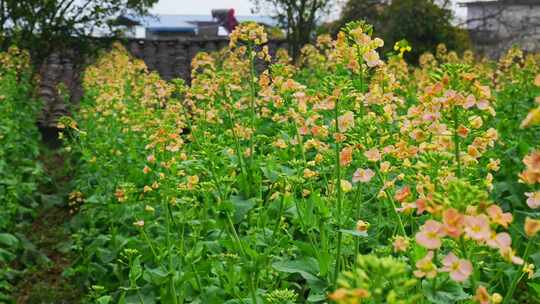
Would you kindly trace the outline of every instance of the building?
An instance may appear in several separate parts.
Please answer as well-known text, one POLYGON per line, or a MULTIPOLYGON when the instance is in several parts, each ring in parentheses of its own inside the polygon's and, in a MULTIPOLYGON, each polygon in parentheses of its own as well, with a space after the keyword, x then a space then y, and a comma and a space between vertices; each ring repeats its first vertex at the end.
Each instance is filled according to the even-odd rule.
MULTIPOLYGON (((141 17, 133 16, 122 16, 118 18, 116 23, 122 30, 124 37, 154 40, 171 40, 184 39, 192 37, 212 37, 227 36, 229 33, 227 17, 222 18, 223 12, 230 12, 230 10, 214 10, 212 15, 157 15, 141 17)), ((278 24, 273 18, 266 16, 233 16, 239 22, 253 21, 268 27, 273 27, 278 24)))
POLYGON ((462 2, 461 5, 467 8, 467 19, 465 23, 474 44, 478 51, 482 52, 489 57, 498 57, 515 44, 527 51, 532 52, 540 51, 540 0, 500 0, 498 1, 476 1, 462 2))

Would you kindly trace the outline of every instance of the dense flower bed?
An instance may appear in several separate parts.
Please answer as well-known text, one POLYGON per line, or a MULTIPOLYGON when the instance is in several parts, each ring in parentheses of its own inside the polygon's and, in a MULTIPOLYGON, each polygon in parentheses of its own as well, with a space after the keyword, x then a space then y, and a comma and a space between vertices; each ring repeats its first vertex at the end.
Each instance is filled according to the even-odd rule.
POLYGON ((67 147, 77 161, 76 191, 72 195, 72 208, 80 210, 74 221, 74 248, 81 257, 69 273, 88 286, 90 303, 533 303, 540 298, 536 267, 540 265, 538 242, 540 195, 535 185, 540 179, 540 152, 536 151, 538 108, 527 115, 540 91, 539 55, 524 55, 515 48, 498 62, 476 61, 471 51, 461 57, 440 46, 436 55, 425 54, 418 67, 408 66, 401 57, 410 47, 398 45, 384 62, 377 51, 385 42, 371 36, 371 26, 358 22, 345 28, 335 40, 323 35, 315 45, 305 47, 298 65, 293 65, 284 50, 270 58, 263 29, 253 24, 242 25, 232 34, 230 47, 217 54, 200 53, 193 62, 192 83, 188 88, 182 81, 165 82, 117 45, 84 73, 85 96, 78 113, 60 121, 67 147))

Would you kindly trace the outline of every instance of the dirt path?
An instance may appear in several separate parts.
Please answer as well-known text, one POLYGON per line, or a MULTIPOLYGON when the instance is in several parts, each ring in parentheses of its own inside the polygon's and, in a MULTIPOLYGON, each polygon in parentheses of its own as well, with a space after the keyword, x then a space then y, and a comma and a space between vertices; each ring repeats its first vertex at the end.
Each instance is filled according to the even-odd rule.
POLYGON ((27 238, 26 250, 18 262, 21 269, 26 267, 25 273, 21 277, 21 279, 15 287, 15 295, 16 303, 26 304, 74 304, 79 303, 81 290, 62 275, 65 269, 69 267, 73 260, 69 253, 70 239, 68 225, 71 215, 67 201, 69 196, 69 174, 64 163, 64 158, 58 150, 43 146, 41 160, 44 166, 45 171, 49 177, 49 181, 41 186, 41 206, 32 224, 20 232, 27 238))

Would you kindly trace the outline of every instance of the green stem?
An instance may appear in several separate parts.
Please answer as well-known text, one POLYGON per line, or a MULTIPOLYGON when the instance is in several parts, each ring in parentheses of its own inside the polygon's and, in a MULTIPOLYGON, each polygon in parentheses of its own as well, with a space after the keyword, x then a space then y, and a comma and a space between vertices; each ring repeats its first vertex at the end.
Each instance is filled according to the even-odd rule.
POLYGON ((364 93, 364 74, 363 63, 363 58, 361 52, 361 48, 358 44, 356 48, 357 54, 357 59, 359 63, 360 69, 359 74, 360 72, 360 92, 363 93, 364 93))
POLYGON ((226 212, 227 221, 229 225, 231 235, 231 239, 236 243, 238 248, 239 248, 241 255, 244 256, 246 255, 243 245, 239 237, 229 212, 226 212))
POLYGON ((392 198, 386 190, 385 191, 385 192, 388 198, 391 203, 393 212, 396 217, 398 220, 399 227, 401 232, 403 236, 407 236, 402 219, 398 212, 397 212, 394 200, 392 198))
MULTIPOLYGON (((230 123, 230 128, 234 138, 235 144, 235 148, 242 175, 244 177, 244 181, 245 181, 249 180, 246 165, 244 161, 242 152, 241 151, 241 147, 239 139, 234 129, 234 125, 231 113, 227 110, 224 112, 226 112, 228 119, 230 123)), ((248 189, 243 189, 246 193, 249 192, 248 189)))
POLYGON ((459 116, 458 111, 456 107, 453 108, 453 114, 452 112, 454 123, 454 139, 454 150, 455 158, 457 165, 457 178, 461 178, 462 174, 460 156, 460 142, 458 133, 459 123, 459 116))
POLYGON ((151 241, 145 231, 144 228, 141 227, 141 232, 144 238, 148 244, 154 257, 156 261, 157 263, 158 261, 158 257, 152 244, 151 241))
MULTIPOLYGON (((518 273, 516 273, 512 282, 510 288, 505 296, 502 304, 508 304, 511 299, 516 289, 518 284, 524 276, 526 274, 522 271, 518 271, 518 273)), ((524 253, 523 260, 527 260, 531 247, 534 242, 536 238, 535 236, 530 238, 528 242, 524 253)))
POLYGON ((252 303, 255 304, 259 303, 257 302, 255 286, 254 287, 253 281, 250 281, 250 291, 252 299, 252 303))
POLYGON ((196 284, 199 291, 202 291, 202 285, 199 274, 198 273, 196 269, 194 264, 192 263, 190 263, 193 273, 195 274, 196 284))
POLYGON ((141 295, 139 290, 137 290, 137 294, 140 302, 141 304, 145 304, 144 300, 142 296, 143 295, 141 295))
MULTIPOLYGON (((335 186, 337 189, 337 219, 338 239, 337 250, 335 260, 335 267, 333 284, 336 285, 337 280, 339 272, 341 267, 342 233, 342 197, 343 195, 341 187, 341 175, 340 152, 340 144, 338 140, 336 140, 335 145, 335 158, 336 173, 335 186)), ((334 110, 335 128, 335 134, 339 133, 338 123, 339 113, 339 99, 336 99, 334 110)))
POLYGON ((283 212, 284 204, 285 193, 282 193, 280 201, 280 206, 276 223, 273 230, 272 236, 275 240, 275 236, 280 225, 283 212))
MULTIPOLYGON (((358 220, 360 216, 360 212, 361 198, 360 200, 361 192, 360 185, 357 185, 356 196, 355 194, 356 210, 355 219, 358 220)), ((359 251, 360 243, 360 238, 356 237, 355 240, 355 248, 354 246, 355 252, 355 256, 358 251, 359 251)))
MULTIPOLYGON (((398 221, 400 232, 401 232, 403 236, 407 236, 402 219, 398 212, 397 212, 395 204, 390 194, 385 188, 384 192, 386 195, 391 204, 391 208, 394 214, 398 221)), ((383 178, 382 174, 378 168, 375 170, 380 181, 384 188, 385 182, 383 178)), ((379 221, 381 216, 379 209, 379 221)))
MULTIPOLYGON (((436 291, 438 287, 437 284, 437 280, 438 276, 435 276, 432 281, 432 287, 433 291, 436 291)), ((438 252, 436 249, 434 252, 433 263, 437 264, 438 260, 438 252)))
MULTIPOLYGON (((460 250, 462 251, 462 255, 465 257, 474 264, 473 257, 474 250, 467 250, 466 245, 465 238, 461 235, 459 242, 460 250)), ((477 280, 476 280, 478 272, 474 268, 474 272, 472 274, 470 278, 471 284, 470 283, 471 287, 472 290, 476 290, 477 284, 477 280)))
POLYGON ((170 291, 172 295, 173 301, 174 304, 178 304, 178 300, 174 280, 174 270, 172 249, 171 242, 170 234, 171 226, 171 215, 169 212, 169 206, 168 201, 166 198, 163 202, 164 206, 164 210, 166 214, 166 236, 167 248, 168 248, 167 252, 168 258, 169 276, 171 277, 170 284, 170 291))
MULTIPOLYGON (((249 170, 250 180, 253 180, 253 162, 255 154, 254 148, 255 126, 255 116, 256 118, 255 105, 256 92, 255 83, 255 56, 253 46, 249 45, 248 49, 250 64, 250 77, 249 81, 250 93, 250 121, 252 133, 249 142, 250 147, 249 170)), ((250 185, 250 194, 253 194, 253 192, 250 185)))
POLYGON ((224 193, 223 192, 221 188, 221 184, 219 182, 215 169, 214 162, 213 164, 214 155, 212 154, 210 158, 209 166, 212 180, 214 181, 216 189, 217 189, 219 197, 219 203, 222 203, 225 199, 224 193))
MULTIPOLYGON (((227 218, 230 229, 232 234, 231 238, 232 238, 234 242, 236 242, 242 255, 246 260, 248 257, 244 248, 242 242, 239 237, 232 221, 232 219, 229 213, 227 213, 227 218)), ((250 277, 249 284, 249 288, 253 303, 257 303, 256 298, 256 294, 254 285, 252 280, 250 277)), ((253 273, 256 279, 256 272, 253 273)))

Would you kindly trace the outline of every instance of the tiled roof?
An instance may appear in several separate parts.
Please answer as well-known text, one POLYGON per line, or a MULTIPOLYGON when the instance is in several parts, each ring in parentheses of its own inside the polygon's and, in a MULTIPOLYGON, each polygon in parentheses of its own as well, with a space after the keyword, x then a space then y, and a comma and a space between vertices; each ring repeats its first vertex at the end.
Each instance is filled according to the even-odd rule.
MULTIPOLYGON (((194 32, 197 28, 197 23, 202 22, 211 22, 215 20, 209 15, 156 15, 152 16, 147 16, 143 17, 135 16, 122 16, 123 20, 128 20, 143 26, 151 31, 163 31, 186 32, 194 32)), ((235 16, 239 22, 252 21, 267 25, 274 26, 277 24, 275 20, 268 16, 235 16)))

